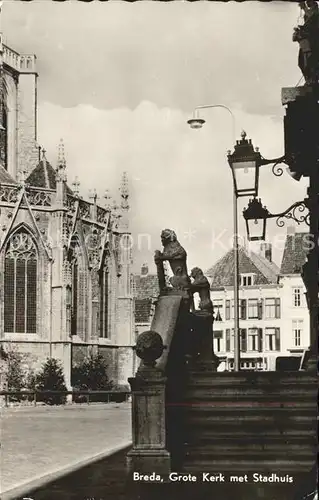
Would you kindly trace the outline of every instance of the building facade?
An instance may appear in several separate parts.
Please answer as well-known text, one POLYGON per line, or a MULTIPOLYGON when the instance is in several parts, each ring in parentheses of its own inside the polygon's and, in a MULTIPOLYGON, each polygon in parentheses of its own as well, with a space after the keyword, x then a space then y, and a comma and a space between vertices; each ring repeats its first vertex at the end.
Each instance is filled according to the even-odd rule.
MULTIPOLYGON (((272 261, 272 250, 270 244, 262 244, 260 255, 241 247, 239 251, 239 271, 240 277, 239 300, 239 313, 241 368, 245 370, 275 370, 277 358, 281 356, 302 355, 303 351, 309 344, 309 315, 304 296, 305 291, 300 273, 300 263, 305 257, 305 253, 296 253, 293 249, 291 237, 287 236, 281 269, 272 261), (297 266, 291 264, 295 270, 293 274, 287 267, 287 262, 298 262, 297 266)), ((234 299, 233 289, 234 269, 234 255, 232 249, 208 271, 207 275, 211 281, 211 296, 214 306, 214 315, 215 319, 213 328, 214 348, 214 353, 222 359, 221 369, 234 370, 234 299)))
POLYGON ((150 329, 151 324, 154 313, 156 301, 159 295, 159 291, 158 278, 156 274, 149 273, 149 268, 147 264, 143 264, 141 268, 140 274, 134 274, 134 306, 135 328, 136 336, 150 329))
POLYGON ((0 39, 0 94, 1 98, 0 135, 0 341, 3 349, 8 349, 13 345, 26 356, 30 367, 36 370, 47 357, 59 358, 63 365, 67 386, 71 388, 71 369, 90 352, 102 353, 109 367, 109 376, 116 384, 127 384, 127 378, 133 374, 134 323, 133 310, 131 237, 129 226, 128 180, 124 173, 120 190, 120 205, 112 207, 108 199, 102 204, 98 204, 95 192, 88 201, 80 198, 76 184, 72 190, 67 183, 67 167, 64 155, 64 146, 60 143, 57 166, 51 165, 37 143, 37 87, 36 58, 32 55, 24 56, 4 45, 0 39))

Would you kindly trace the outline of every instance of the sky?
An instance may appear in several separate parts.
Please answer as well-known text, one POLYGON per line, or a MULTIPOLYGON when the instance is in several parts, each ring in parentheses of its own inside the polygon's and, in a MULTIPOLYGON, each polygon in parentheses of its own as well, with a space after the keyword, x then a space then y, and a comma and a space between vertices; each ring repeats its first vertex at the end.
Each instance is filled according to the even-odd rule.
MULTIPOLYGON (((201 130, 191 130, 187 123, 196 105, 221 104, 231 109, 236 121, 236 139, 244 129, 265 158, 279 157, 284 153, 283 108, 281 104, 281 88, 303 84, 297 62, 299 45, 292 42, 292 31, 301 19, 297 3, 281 2, 134 2, 68 2, 4 0, 1 23, 5 43, 20 53, 33 53, 37 55, 38 87, 38 143, 46 149, 48 158, 53 166, 56 162, 59 142, 62 137, 65 145, 69 185, 78 175, 81 194, 86 197, 90 189, 96 188, 102 205, 104 190, 109 189, 116 199, 123 170, 128 173, 130 186, 130 216, 133 239, 134 269, 137 273, 145 261, 154 272, 153 256, 155 248, 161 249, 160 233, 163 228, 172 228, 187 251, 189 267, 198 266, 205 270, 231 248, 233 223, 231 172, 225 155, 234 145, 230 115, 224 109, 216 108, 203 111, 201 116, 207 121, 201 130)), ((286 172, 281 178, 274 177, 270 167, 261 167, 260 198, 271 212, 279 212, 306 196, 306 181, 295 182, 286 172)), ((274 245, 274 259, 279 265, 287 227, 280 229, 270 220, 268 238, 274 245)), ((239 201, 239 228, 244 242, 245 228, 241 213, 248 200, 239 201)), ((304 225, 297 230, 308 230, 304 225)))

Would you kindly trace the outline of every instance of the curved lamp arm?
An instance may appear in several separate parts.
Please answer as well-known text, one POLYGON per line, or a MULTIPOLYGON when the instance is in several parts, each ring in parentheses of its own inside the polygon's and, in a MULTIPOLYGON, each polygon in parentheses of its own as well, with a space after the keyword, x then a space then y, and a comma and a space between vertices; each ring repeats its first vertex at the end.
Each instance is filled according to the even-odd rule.
POLYGON ((233 113, 227 106, 220 104, 211 104, 213 105, 208 105, 196 106, 194 112, 194 118, 197 119, 199 118, 199 113, 197 112, 201 109, 216 108, 222 108, 226 110, 230 115, 232 119, 232 135, 233 143, 235 143, 235 139, 236 123, 235 117, 233 113))

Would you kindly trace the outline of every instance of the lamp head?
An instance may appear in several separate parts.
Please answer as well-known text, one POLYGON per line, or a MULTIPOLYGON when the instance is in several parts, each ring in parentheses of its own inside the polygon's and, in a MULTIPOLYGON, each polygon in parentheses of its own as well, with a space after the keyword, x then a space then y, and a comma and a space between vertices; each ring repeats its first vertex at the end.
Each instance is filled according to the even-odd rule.
POLYGON ((200 118, 193 118, 187 121, 187 122, 193 130, 194 129, 198 129, 202 128, 202 127, 205 122, 205 120, 200 118))

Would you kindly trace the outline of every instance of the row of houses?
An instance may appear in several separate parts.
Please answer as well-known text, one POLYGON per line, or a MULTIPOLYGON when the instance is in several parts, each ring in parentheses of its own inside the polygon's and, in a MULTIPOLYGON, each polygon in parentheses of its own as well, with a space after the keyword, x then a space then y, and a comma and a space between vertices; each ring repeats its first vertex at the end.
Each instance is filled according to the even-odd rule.
MULTIPOLYGON (((243 247, 239 247, 239 273, 240 277, 239 302, 241 368, 248 370, 275 370, 276 359, 281 356, 301 356, 309 344, 309 315, 305 295, 305 289, 301 276, 301 270, 306 258, 306 248, 304 244, 304 238, 307 233, 289 233, 286 239, 280 268, 272 260, 272 245, 266 243, 262 244, 258 253, 243 247)), ((206 272, 211 284, 211 296, 214 307, 213 342, 215 354, 221 359, 220 369, 232 370, 234 365, 234 253, 231 249, 206 272)), ((156 298, 158 292, 156 275, 149 273, 147 265, 143 265, 140 274, 135 276, 134 283, 135 307, 135 326, 137 334, 149 328, 156 298)))

